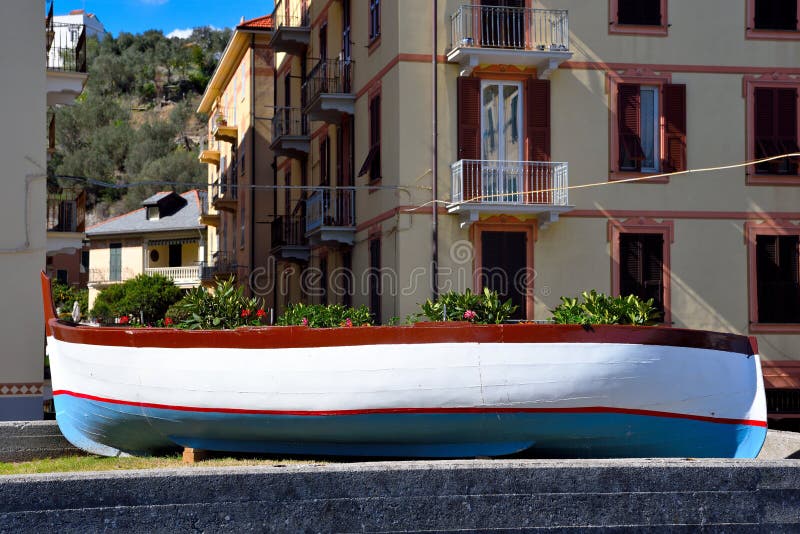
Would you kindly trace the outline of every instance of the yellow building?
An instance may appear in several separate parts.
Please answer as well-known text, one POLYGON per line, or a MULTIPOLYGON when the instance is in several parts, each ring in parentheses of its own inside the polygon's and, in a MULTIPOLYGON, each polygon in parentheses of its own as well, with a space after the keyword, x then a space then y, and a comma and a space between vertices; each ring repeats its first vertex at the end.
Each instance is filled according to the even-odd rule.
POLYGON ((236 28, 207 87, 198 110, 209 117, 207 142, 200 154, 200 161, 208 163, 209 197, 209 210, 202 220, 209 225, 209 274, 207 282, 233 275, 239 278, 249 293, 253 286, 256 293, 264 294, 269 278, 268 271, 270 227, 274 212, 274 191, 267 186, 274 184, 273 157, 269 148, 271 135, 270 130, 273 108, 273 54, 268 45, 272 30, 271 15, 240 22, 236 28))
POLYGON ((89 307, 92 307, 98 293, 110 285, 126 281, 140 274, 159 274, 173 280, 177 286, 186 289, 199 286, 204 273, 207 237, 207 227, 201 220, 206 211, 206 193, 193 190, 179 195, 173 192, 161 192, 144 200, 141 208, 99 223, 87 228, 86 235, 89 242, 89 307))
POLYGON ((663 311, 665 325, 756 334, 764 358, 772 417, 800 416, 790 402, 800 387, 800 181, 796 157, 743 166, 732 164, 798 151, 800 44, 796 3, 759 0, 689 2, 674 0, 500 0, 466 3, 455 0, 277 0, 272 18, 274 29, 268 44, 275 53, 273 134, 269 144, 276 157, 274 204, 254 219, 273 220, 274 241, 268 247, 276 269, 269 294, 278 311, 295 300, 368 304, 380 322, 412 313, 426 297, 451 289, 491 287, 520 305, 519 319, 546 320, 561 295, 575 295, 587 289, 652 297, 663 311), (726 168, 673 175, 669 173, 715 167, 726 168))

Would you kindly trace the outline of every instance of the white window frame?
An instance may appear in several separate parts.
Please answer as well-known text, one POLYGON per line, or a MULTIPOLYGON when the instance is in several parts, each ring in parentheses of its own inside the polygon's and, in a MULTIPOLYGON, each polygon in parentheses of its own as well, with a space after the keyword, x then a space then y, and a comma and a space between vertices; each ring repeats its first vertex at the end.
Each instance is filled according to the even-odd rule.
POLYGON ((660 170, 660 142, 661 144, 660 133, 661 128, 660 121, 660 87, 651 85, 640 85, 640 142, 644 139, 646 134, 652 136, 653 148, 653 158, 654 166, 650 167, 641 166, 641 173, 658 173, 660 170), (644 117, 641 94, 645 92, 652 93, 653 97, 652 124, 652 131, 645 133, 644 121, 644 117))
POLYGON ((523 125, 524 91, 522 82, 518 81, 492 80, 482 80, 481 85, 480 101, 481 103, 481 122, 480 126, 481 138, 481 159, 483 159, 483 147, 486 116, 483 100, 484 92, 487 87, 494 85, 498 86, 498 117, 496 118, 498 131, 498 152, 500 161, 523 161, 524 139, 523 125), (505 140, 499 139, 504 136, 503 128, 506 122, 502 102, 502 86, 513 86, 517 87, 519 96, 519 104, 517 107, 517 123, 518 127, 519 143, 518 153, 513 157, 509 158, 505 151, 505 140))

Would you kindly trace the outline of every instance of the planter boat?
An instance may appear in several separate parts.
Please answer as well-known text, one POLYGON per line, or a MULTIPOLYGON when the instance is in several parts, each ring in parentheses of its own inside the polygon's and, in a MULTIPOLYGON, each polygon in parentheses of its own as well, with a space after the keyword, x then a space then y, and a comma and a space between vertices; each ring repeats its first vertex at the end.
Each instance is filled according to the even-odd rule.
POLYGON ((304 327, 255 327, 226 331, 187 331, 172 329, 75 326, 55 319, 48 278, 42 276, 48 347, 57 420, 65 437, 79 448, 99 455, 146 454, 176 446, 210 450, 288 454, 423 457, 499 456, 521 452, 540 457, 755 457, 762 447, 767 431, 764 389, 755 339, 737 335, 657 327, 544 325, 474 325, 463 323, 422 323, 412 326, 315 329, 304 327))

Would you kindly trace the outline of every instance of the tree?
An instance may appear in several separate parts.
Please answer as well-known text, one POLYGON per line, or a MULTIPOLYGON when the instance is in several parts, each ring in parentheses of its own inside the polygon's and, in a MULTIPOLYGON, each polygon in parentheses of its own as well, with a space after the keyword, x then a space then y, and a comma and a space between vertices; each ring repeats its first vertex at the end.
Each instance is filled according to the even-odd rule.
POLYGON ((112 285, 99 293, 92 311, 92 316, 104 323, 111 323, 116 317, 127 316, 134 322, 138 321, 144 324, 151 324, 163 318, 168 309, 182 297, 182 292, 171 279, 157 274, 141 274, 120 284, 112 285))

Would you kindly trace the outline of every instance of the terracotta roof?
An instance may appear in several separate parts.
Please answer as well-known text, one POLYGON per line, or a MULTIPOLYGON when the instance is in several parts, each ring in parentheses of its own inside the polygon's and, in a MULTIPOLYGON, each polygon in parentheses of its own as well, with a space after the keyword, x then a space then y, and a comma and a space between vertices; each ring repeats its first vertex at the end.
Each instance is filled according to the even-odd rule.
POLYGON ((76 9, 69 12, 70 15, 77 15, 85 13, 85 10, 83 9, 76 9))
POLYGON ((237 29, 273 29, 273 24, 272 15, 266 15, 245 21, 241 23, 237 26, 237 29))

